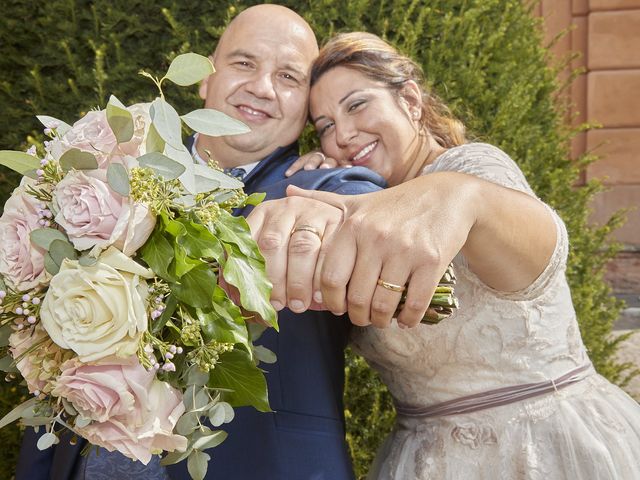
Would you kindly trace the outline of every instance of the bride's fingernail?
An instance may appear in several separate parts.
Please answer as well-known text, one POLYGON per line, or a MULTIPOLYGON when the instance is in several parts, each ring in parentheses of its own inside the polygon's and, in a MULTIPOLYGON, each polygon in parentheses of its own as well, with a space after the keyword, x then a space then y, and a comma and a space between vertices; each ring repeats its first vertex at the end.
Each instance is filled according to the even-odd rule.
POLYGON ((289 305, 291 310, 297 313, 304 311, 304 303, 300 300, 290 300, 289 305))
POLYGON ((276 300, 272 300, 270 303, 276 311, 279 311, 283 309, 284 308, 283 304, 276 300))
POLYGON ((323 297, 321 291, 315 291, 313 294, 313 298, 315 302, 320 304, 323 303, 323 297))

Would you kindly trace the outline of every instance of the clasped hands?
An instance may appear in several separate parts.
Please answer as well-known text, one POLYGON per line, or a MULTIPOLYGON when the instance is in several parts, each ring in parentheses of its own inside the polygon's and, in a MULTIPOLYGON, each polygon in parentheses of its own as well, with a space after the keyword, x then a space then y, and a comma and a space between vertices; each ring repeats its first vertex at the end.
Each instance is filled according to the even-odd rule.
MULTIPOLYGON (((377 327, 389 326, 405 289, 396 287, 406 286, 406 301, 397 318, 400 327, 413 327, 422 320, 437 285, 449 263, 464 243, 464 235, 451 235, 454 230, 425 225, 423 215, 416 215, 415 191, 399 188, 355 196, 303 190, 290 185, 286 198, 264 202, 256 207, 247 219, 253 235, 266 260, 267 274, 273 284, 271 300, 277 311, 287 306, 294 312, 302 312, 308 309, 328 310, 335 314, 348 313, 352 323, 362 326, 372 324, 377 327), (437 245, 447 245, 444 250, 437 245)), ((432 220, 446 213, 432 207, 426 214, 432 220)))

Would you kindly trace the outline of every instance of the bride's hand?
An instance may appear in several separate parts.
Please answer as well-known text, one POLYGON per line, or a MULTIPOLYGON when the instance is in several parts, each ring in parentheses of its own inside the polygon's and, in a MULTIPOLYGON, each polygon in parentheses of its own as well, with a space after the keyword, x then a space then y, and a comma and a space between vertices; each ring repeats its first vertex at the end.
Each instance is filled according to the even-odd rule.
POLYGON ((334 168, 339 166, 338 162, 334 159, 330 157, 326 157, 321 151, 318 150, 307 153, 298 158, 288 169, 284 174, 289 177, 300 170, 306 170, 323 169, 334 168))

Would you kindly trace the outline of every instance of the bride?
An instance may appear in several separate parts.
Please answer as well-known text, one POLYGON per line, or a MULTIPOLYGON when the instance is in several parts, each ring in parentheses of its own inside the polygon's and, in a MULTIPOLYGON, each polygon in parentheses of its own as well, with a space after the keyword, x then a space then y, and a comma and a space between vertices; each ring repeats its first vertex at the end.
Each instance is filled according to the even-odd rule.
POLYGON ((580 335, 565 274, 569 242, 564 224, 555 212, 536 197, 515 162, 499 149, 487 144, 465 142, 463 126, 449 115, 445 105, 424 89, 419 67, 378 37, 360 32, 335 36, 322 50, 312 69, 310 115, 325 154, 339 163, 366 166, 384 176, 392 189, 355 197, 291 189, 288 199, 266 202, 256 208, 248 220, 259 245, 264 239, 287 238, 280 247, 265 253, 277 300, 297 310, 320 305, 336 314, 348 311, 355 328, 351 344, 380 374, 394 398, 397 412, 396 426, 382 447, 370 472, 370 479, 423 479, 640 479, 640 405, 593 370, 580 335), (456 292, 461 308, 437 325, 420 324, 439 278, 452 260, 458 277, 456 292), (405 288, 406 304, 396 320, 391 320, 405 288))

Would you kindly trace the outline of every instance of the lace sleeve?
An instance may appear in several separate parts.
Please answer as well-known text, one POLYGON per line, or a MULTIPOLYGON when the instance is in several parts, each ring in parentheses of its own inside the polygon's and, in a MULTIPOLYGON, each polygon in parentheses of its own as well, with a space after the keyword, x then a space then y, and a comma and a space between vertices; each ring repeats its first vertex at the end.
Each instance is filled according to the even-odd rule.
MULTIPOLYGON (((434 163, 425 170, 425 174, 438 172, 453 171, 473 175, 496 184, 523 192, 537 198, 517 165, 506 153, 491 145, 479 143, 472 143, 450 149, 439 157, 434 163)), ((457 258, 458 268, 464 268, 472 281, 499 297, 512 300, 523 301, 534 299, 543 293, 558 275, 564 274, 568 252, 568 238, 564 223, 554 210, 545 204, 553 218, 556 226, 556 245, 548 263, 544 270, 532 284, 522 290, 514 292, 503 292, 497 291, 485 284, 472 272, 467 267, 467 262, 460 253, 457 258)))

